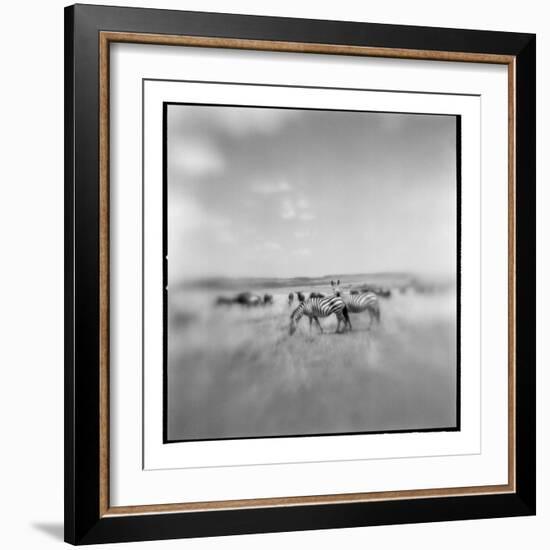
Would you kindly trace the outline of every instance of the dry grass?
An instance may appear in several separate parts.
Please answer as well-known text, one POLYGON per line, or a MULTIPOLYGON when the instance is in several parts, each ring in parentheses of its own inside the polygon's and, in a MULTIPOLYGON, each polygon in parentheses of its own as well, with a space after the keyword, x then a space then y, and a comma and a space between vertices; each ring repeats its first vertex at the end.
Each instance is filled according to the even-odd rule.
POLYGON ((290 338, 288 331, 290 309, 286 302, 287 292, 275 296, 275 305, 248 309, 237 306, 214 308, 212 294, 180 292, 171 297, 169 331, 168 376, 168 436, 170 440, 399 430, 454 427, 455 423, 456 381, 456 336, 455 299, 453 294, 398 295, 382 302, 382 325, 369 331, 368 315, 351 316, 354 331, 335 335, 336 319, 320 320, 327 334, 320 335, 314 326, 310 333, 307 318, 302 319, 296 334, 290 338))

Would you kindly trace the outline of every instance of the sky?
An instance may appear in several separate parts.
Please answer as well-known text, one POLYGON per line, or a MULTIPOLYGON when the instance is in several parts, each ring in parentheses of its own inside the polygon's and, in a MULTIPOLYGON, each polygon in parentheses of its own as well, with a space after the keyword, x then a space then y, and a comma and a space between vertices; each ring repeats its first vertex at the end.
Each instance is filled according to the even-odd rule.
POLYGON ((169 281, 177 282, 202 277, 288 277, 346 273, 402 272, 451 277, 456 271, 456 118, 451 116, 194 105, 169 105, 167 109, 167 185, 169 281))

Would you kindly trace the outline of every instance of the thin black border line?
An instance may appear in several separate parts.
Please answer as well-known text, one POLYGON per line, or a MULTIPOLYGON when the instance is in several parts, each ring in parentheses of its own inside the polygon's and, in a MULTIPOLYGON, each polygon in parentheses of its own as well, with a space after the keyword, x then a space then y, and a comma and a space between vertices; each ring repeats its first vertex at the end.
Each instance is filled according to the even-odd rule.
MULTIPOLYGON (((480 112, 479 123, 479 133, 480 137, 479 142, 480 151, 479 180, 480 183, 478 192, 479 196, 480 237, 479 242, 479 262, 480 268, 478 277, 480 293, 483 286, 483 226, 482 222, 483 202, 483 126, 482 122, 483 112, 483 99, 480 95, 479 102, 479 108, 480 112)), ((483 370, 481 367, 483 363, 483 304, 480 298, 478 310, 480 326, 479 335, 480 348, 479 351, 479 362, 480 366, 479 373, 479 393, 480 415, 479 449, 483 453, 483 370)), ((510 203, 508 199, 507 204, 507 213, 510 209, 510 203)), ((507 137, 507 143, 511 138, 509 133, 507 137)), ((511 162, 508 155, 507 163, 511 162)), ((509 185, 509 175, 506 183, 509 185)), ((508 256, 508 265, 511 259, 508 256)), ((511 71, 509 65, 507 71, 511 71)), ((509 346, 507 352, 509 354, 509 346)), ((510 382, 508 379, 508 386, 510 382)))
MULTIPOLYGON (((166 365, 167 343, 167 265, 163 265, 163 301, 163 436, 163 444, 185 442, 275 438, 290 437, 309 437, 337 435, 372 435, 390 433, 419 433, 431 431, 460 431, 461 422, 460 409, 460 287, 461 270, 460 257, 458 257, 457 272, 457 350, 457 390, 456 427, 450 428, 432 428, 413 430, 399 430, 375 432, 339 432, 335 434, 282 435, 268 436, 252 436, 236 438, 228 438, 181 440, 167 440, 167 382, 166 365)), ((480 97, 480 94, 470 94, 442 92, 427 92, 411 90, 382 90, 366 88, 327 87, 319 86, 276 84, 241 82, 174 79, 142 78, 142 404, 144 400, 144 356, 143 352, 144 342, 144 311, 143 304, 144 286, 143 282, 144 262, 144 170, 144 96, 145 82, 171 82, 268 87, 332 90, 401 93, 471 97, 480 97)), ((163 102, 163 258, 163 264, 167 263, 167 251, 165 229, 165 225, 167 206, 164 176, 166 172, 165 161, 166 139, 165 116, 165 105, 214 106, 307 110, 322 111, 351 112, 443 116, 455 116, 460 122, 461 116, 454 113, 424 113, 389 111, 371 111, 367 110, 269 106, 238 105, 210 103, 195 103, 163 102)), ((457 218, 457 254, 459 254, 461 238, 460 214, 457 218)), ((145 440, 145 413, 142 405, 142 439, 145 440)), ((460 205, 461 185, 461 178, 457 182, 457 194, 459 198, 456 205, 460 205)), ((457 163, 461 156, 461 150, 458 145, 457 137, 457 163)), ((143 447, 143 463, 145 463, 145 452, 143 447)), ((460 167, 456 168, 461 174, 460 167)))
MULTIPOLYGON (((312 464, 348 463, 363 462, 386 461, 394 461, 424 459, 466 457, 480 456, 482 452, 477 452, 454 453, 448 454, 426 454, 399 456, 388 456, 360 458, 316 460, 298 460, 275 462, 244 463, 234 464, 218 464, 202 466, 180 466, 174 467, 170 466, 143 468, 146 471, 157 472, 179 470, 200 470, 230 468, 266 467, 277 466, 296 466, 312 464)), ((331 435, 336 436, 344 435, 339 433, 331 435)), ((271 440, 279 436, 270 437, 271 440)), ((370 433, 366 435, 378 435, 370 433)), ((326 436, 330 436, 331 434, 325 434, 326 436)), ((170 441, 168 444, 175 443, 170 441)), ((255 438, 246 438, 250 440, 255 438)))
MULTIPOLYGON (((481 97, 481 94, 448 92, 438 92, 415 90, 399 90, 371 88, 324 86, 305 85, 295 84, 265 83, 242 82, 234 81, 215 81, 195 79, 182 79, 152 78, 142 78, 142 82, 166 82, 196 84, 231 85, 258 87, 301 89, 315 89, 324 90, 362 92, 375 92, 400 94, 408 94, 467 97, 481 97)), ((169 102, 167 103, 178 104, 177 102, 169 102)), ((410 113, 413 114, 424 114, 422 113, 410 113)), ((368 111, 357 111, 360 112, 370 112, 368 111)), ((283 107, 273 107, 277 109, 283 107)))
MULTIPOLYGON (((145 325, 144 321, 145 317, 145 313, 144 309, 145 303, 145 209, 145 157, 144 153, 145 147, 145 82, 142 78, 141 87, 141 125, 142 129, 141 136, 141 173, 142 177, 141 194, 141 214, 142 218, 141 231, 141 361, 142 365, 141 374, 141 400, 142 404, 141 409, 141 431, 142 443, 141 447, 142 463, 142 468, 145 469, 145 420, 145 325)), ((163 428, 165 422, 163 410, 163 428)), ((163 440, 165 435, 163 430, 163 440)))
MULTIPOLYGON (((169 442, 167 428, 168 415, 167 411, 168 407, 168 375, 167 371, 168 337, 167 325, 168 313, 168 247, 167 238, 168 234, 167 211, 167 160, 168 152, 167 131, 168 115, 167 117, 168 104, 163 101, 162 138, 162 204, 163 268, 163 324, 162 328, 163 334, 162 382, 163 390, 162 400, 163 444, 169 442)), ((144 219, 142 219, 142 228, 144 223, 144 219)))
MULTIPOLYGON (((460 387, 461 375, 461 330, 460 323, 461 297, 460 293, 461 285, 461 182, 461 115, 454 113, 429 113, 343 109, 267 106, 185 102, 163 102, 162 139, 162 166, 163 248, 163 371, 162 421, 163 444, 169 444, 191 442, 293 438, 362 435, 445 432, 456 432, 461 430, 461 407, 460 403, 461 395, 460 387), (456 380, 455 384, 456 402, 455 412, 456 418, 456 425, 452 427, 391 430, 340 432, 301 434, 285 434, 233 437, 181 439, 168 440, 167 425, 168 379, 167 366, 168 342, 167 329, 168 303, 167 276, 168 268, 167 253, 167 109, 170 105, 231 107, 338 112, 397 114, 424 116, 454 116, 456 123, 456 139, 457 211, 456 227, 457 231, 457 266, 456 270, 457 282, 456 296, 457 300, 457 340, 456 344, 457 354, 456 380)), ((142 306, 142 327, 144 319, 144 311, 142 306)), ((144 222, 142 218, 142 230, 144 234, 144 222)), ((143 133, 144 117, 142 123, 142 137, 143 133)), ((142 86, 144 81, 153 79, 142 79, 142 86)), ((145 153, 142 148, 142 159, 145 153)), ((163 81, 162 78, 154 81, 163 81)))
POLYGON ((323 107, 296 107, 284 106, 262 105, 225 104, 201 102, 162 102, 169 106, 174 105, 179 105, 197 107, 221 107, 244 108, 267 109, 292 110, 332 112, 351 113, 382 114, 393 114, 398 115, 446 117, 461 116, 457 113, 424 113, 405 111, 399 111, 379 110, 377 111, 361 109, 334 109, 323 107))
POLYGON ((457 273, 457 284, 456 295, 457 299, 456 310, 456 324, 456 350, 457 358, 456 389, 456 416, 457 430, 461 431, 461 401, 462 397, 461 386, 461 342, 461 289, 462 253, 462 185, 462 115, 456 115, 456 135, 455 139, 456 143, 456 208, 457 224, 456 247, 457 263, 456 267, 457 273))

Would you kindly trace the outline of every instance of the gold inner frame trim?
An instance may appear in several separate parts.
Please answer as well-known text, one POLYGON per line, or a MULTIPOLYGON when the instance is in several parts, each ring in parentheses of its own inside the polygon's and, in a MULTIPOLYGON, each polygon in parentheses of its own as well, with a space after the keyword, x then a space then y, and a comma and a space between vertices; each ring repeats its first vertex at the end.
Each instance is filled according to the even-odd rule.
POLYGON ((516 492, 516 435, 515 414, 516 392, 516 355, 515 324, 516 253, 515 232, 516 224, 515 201, 516 193, 515 148, 515 115, 516 63, 515 56, 506 55, 338 45, 189 36, 115 32, 99 32, 99 39, 99 149, 100 155, 99 178, 99 200, 100 328, 99 332, 100 364, 100 418, 100 466, 99 517, 252 508, 366 502, 389 500, 512 493, 516 492), (284 52, 463 62, 502 64, 508 67, 508 349, 508 484, 498 485, 355 493, 199 502, 195 502, 111 507, 109 496, 110 475, 109 470, 109 223, 109 119, 110 45, 114 43, 126 43, 284 52))

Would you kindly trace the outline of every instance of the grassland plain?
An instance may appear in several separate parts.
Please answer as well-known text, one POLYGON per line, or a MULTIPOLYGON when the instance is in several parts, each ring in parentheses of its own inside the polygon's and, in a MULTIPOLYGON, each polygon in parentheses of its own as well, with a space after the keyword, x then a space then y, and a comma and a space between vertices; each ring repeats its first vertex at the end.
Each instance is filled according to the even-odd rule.
POLYGON ((308 318, 303 318, 295 335, 288 336, 289 315, 296 305, 288 306, 288 287, 271 285, 253 291, 273 293, 275 304, 250 308, 235 305, 214 307, 217 290, 178 289, 170 294, 169 307, 167 369, 167 435, 169 441, 204 439, 280 436, 359 432, 453 428, 456 424, 457 361, 456 290, 454 286, 427 292, 394 292, 391 298, 381 301, 382 324, 369 330, 369 317, 365 313, 351 316, 354 331, 335 334, 336 318, 321 319, 326 334, 320 334, 314 326, 310 332, 308 318))

